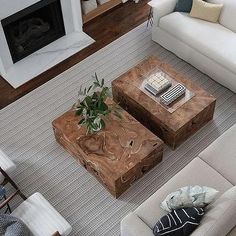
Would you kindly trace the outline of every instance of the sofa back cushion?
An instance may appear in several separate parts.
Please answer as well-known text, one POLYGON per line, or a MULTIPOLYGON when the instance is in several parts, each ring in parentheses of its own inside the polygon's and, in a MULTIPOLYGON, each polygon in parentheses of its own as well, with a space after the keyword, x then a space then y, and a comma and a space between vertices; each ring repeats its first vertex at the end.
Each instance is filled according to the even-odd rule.
POLYGON ((235 18, 236 14, 236 1, 234 0, 208 0, 206 1, 210 3, 223 4, 223 8, 221 11, 220 17, 219 20, 220 24, 233 31, 236 32, 236 22, 235 18))
POLYGON ((191 236, 200 236, 204 235, 211 236, 218 236, 227 235, 236 224, 235 220, 236 218, 236 185, 228 190, 221 196, 212 204, 209 205, 206 209, 206 213, 203 218, 199 227, 195 230, 191 236))

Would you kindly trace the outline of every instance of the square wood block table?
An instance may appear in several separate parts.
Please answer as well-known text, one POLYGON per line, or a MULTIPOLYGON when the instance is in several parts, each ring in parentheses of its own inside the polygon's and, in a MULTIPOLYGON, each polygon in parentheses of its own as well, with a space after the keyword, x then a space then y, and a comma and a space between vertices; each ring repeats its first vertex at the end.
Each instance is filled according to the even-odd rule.
POLYGON ((105 129, 91 135, 87 135, 85 128, 77 124, 79 123, 80 117, 76 117, 74 111, 70 110, 59 117, 52 122, 55 136, 57 141, 85 168, 116 198, 120 196, 124 191, 128 189, 133 182, 143 176, 148 171, 155 166, 162 160, 163 152, 163 141, 146 128, 128 113, 122 109, 121 112, 122 120, 112 114, 105 118, 105 129))
POLYGON ((216 100, 213 96, 177 71, 172 68, 169 64, 163 62, 152 56, 150 56, 142 62, 128 71, 112 82, 113 99, 126 110, 173 149, 185 141, 189 137, 202 127, 213 118, 216 100), (170 80, 171 80, 173 85, 180 83, 186 87, 186 94, 167 107, 160 102, 159 98, 154 96, 144 89, 145 80, 151 75, 156 73, 160 72, 170 80))

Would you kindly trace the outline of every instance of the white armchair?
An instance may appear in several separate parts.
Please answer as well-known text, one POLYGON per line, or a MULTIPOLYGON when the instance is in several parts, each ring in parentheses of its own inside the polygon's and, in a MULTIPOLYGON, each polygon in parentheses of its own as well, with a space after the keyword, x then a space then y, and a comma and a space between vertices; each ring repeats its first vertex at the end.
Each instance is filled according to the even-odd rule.
POLYGON ((30 230, 34 236, 68 236, 72 229, 70 225, 43 196, 39 193, 35 193, 28 198, 25 197, 25 196, 14 182, 0 166, 0 172, 4 178, 3 185, 10 183, 15 190, 10 196, 6 197, 4 201, 0 205, 0 210, 7 205, 10 212, 12 212, 10 208, 9 203, 14 197, 14 196, 19 195, 24 201, 10 214, 19 219, 24 222, 24 223, 30 230))
POLYGON ((28 198, 10 214, 17 218, 22 220, 32 232, 34 236, 52 236, 56 231, 62 236, 67 236, 71 232, 72 228, 70 225, 41 194, 37 192, 32 195, 28 198))

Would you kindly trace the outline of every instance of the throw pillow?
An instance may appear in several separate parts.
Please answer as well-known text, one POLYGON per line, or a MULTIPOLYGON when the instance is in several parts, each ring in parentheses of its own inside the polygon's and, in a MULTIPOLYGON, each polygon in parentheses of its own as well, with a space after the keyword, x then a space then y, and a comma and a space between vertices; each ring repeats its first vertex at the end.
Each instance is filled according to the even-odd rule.
POLYGON ((0 235, 9 236, 33 236, 33 235, 25 224, 19 219, 10 215, 6 214, 0 214, 0 235))
POLYGON ((178 2, 176 4, 175 11, 182 12, 190 12, 192 7, 193 0, 178 0, 178 2))
POLYGON ((212 202, 216 197, 218 193, 218 191, 212 188, 204 186, 187 186, 181 188, 174 192, 169 194, 161 204, 161 208, 169 212, 173 210, 173 209, 177 209, 187 207, 204 207, 212 202))
POLYGON ((193 3, 192 8, 190 14, 191 17, 197 18, 208 21, 213 22, 215 22, 214 23, 218 21, 223 5, 221 4, 216 4, 205 2, 201 0, 193 0, 193 3))
POLYGON ((200 222, 204 214, 204 210, 201 208, 197 208, 193 207, 195 208, 186 208, 175 210, 174 210, 161 218, 156 224, 153 229, 153 232, 155 236, 167 235, 170 236, 187 236, 189 235, 196 229, 200 222))

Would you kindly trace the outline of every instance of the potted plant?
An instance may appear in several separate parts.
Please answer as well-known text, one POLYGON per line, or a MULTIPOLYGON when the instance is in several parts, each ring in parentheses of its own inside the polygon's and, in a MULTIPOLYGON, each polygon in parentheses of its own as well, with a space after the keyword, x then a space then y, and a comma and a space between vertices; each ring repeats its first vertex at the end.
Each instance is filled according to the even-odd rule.
POLYGON ((84 88, 84 90, 81 86, 78 95, 79 97, 78 102, 74 105, 75 111, 75 115, 82 117, 79 121, 79 125, 85 126, 88 134, 92 134, 104 128, 105 124, 104 117, 112 113, 118 117, 121 118, 119 111, 120 107, 119 107, 114 103, 110 104, 106 103, 107 98, 110 97, 110 88, 104 85, 104 78, 100 82, 96 73, 93 77, 95 79, 93 83, 88 88, 84 88))

